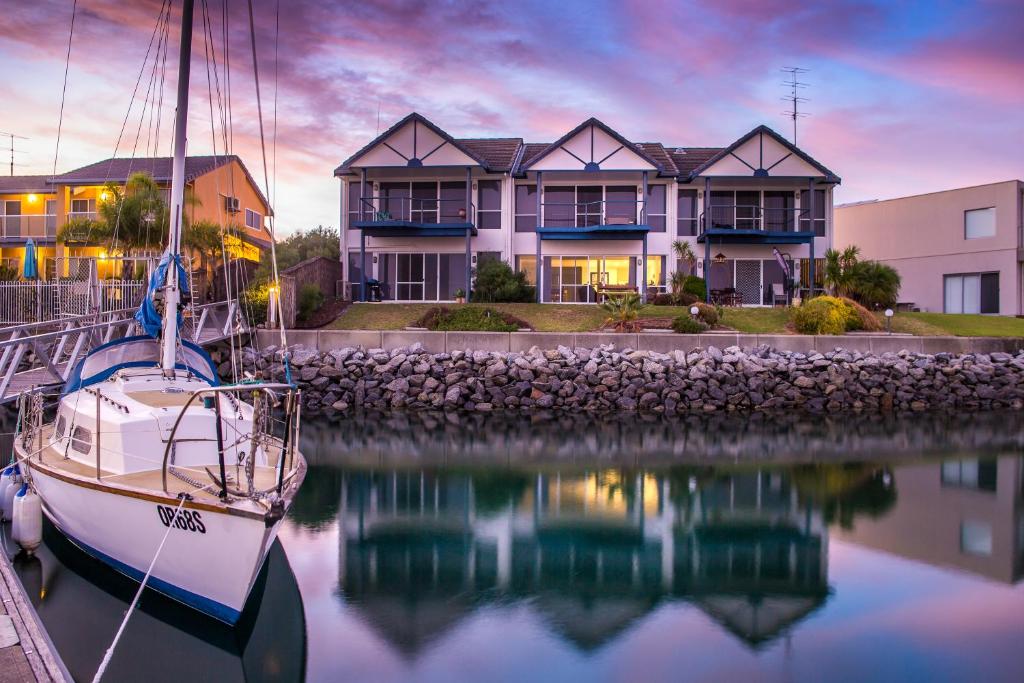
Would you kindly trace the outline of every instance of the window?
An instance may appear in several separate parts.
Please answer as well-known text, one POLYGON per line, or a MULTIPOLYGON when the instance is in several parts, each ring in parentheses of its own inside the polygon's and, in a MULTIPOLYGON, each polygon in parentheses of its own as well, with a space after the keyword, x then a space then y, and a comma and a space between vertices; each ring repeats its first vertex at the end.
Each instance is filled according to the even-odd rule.
POLYGON ((646 282, 648 290, 655 289, 660 293, 665 292, 665 287, 664 256, 649 256, 647 257, 646 282))
POLYGON ((697 190, 691 189, 679 189, 677 196, 677 236, 694 236, 698 235, 697 195, 697 190))
POLYGON ((71 214, 87 214, 95 212, 95 199, 71 199, 71 214))
POLYGON ((64 415, 60 415, 57 422, 55 429, 55 437, 59 439, 63 438, 66 427, 66 420, 64 415))
POLYGON ((973 314, 999 314, 999 273, 975 273, 948 275, 944 276, 944 312, 958 314, 962 313, 973 314))
POLYGON ((379 196, 375 220, 385 220, 389 219, 402 220, 410 220, 410 200, 411 192, 409 182, 381 182, 378 187, 379 196))
POLYGON ((86 454, 90 453, 92 444, 92 436, 89 430, 81 426, 76 426, 72 434, 71 445, 72 449, 79 453, 86 454))
POLYGON ((716 191, 712 190, 709 203, 711 219, 711 227, 714 229, 728 229, 735 228, 735 199, 733 191, 716 191))
POLYGON ((515 189, 515 232, 535 232, 538 225, 536 185, 517 185, 515 189))
POLYGON ((662 184, 648 185, 647 202, 647 223, 650 227, 652 232, 666 232, 667 210, 666 194, 667 186, 662 184))
POLYGON ((477 265, 480 266, 488 262, 493 261, 501 262, 501 252, 495 251, 481 251, 477 253, 477 265))
POLYGON ((441 223, 463 223, 468 220, 466 210, 466 186, 465 181, 445 181, 440 183, 440 200, 439 205, 441 223))
POLYGON ((516 270, 525 273, 527 281, 531 286, 536 286, 536 256, 532 255, 516 256, 516 270))
POLYGON ((46 200, 45 203, 46 223, 45 227, 47 236, 56 236, 57 218, 57 200, 46 200))
POLYGON ((0 206, 3 210, 1 223, 3 228, 1 235, 11 237, 16 237, 21 235, 21 221, 20 217, 21 211, 21 202, 14 200, 0 202, 0 206))
POLYGON ((606 186, 605 191, 606 198, 605 207, 605 223, 610 224, 637 224, 638 209, 637 190, 636 186, 606 186))
POLYGON ((814 201, 813 217, 811 216, 810 195, 808 190, 802 190, 800 197, 801 208, 800 215, 800 231, 808 231, 812 229, 812 222, 814 232, 816 236, 825 236, 826 220, 826 201, 825 190, 815 190, 814 201))
POLYGON ((961 553, 977 556, 991 556, 993 547, 992 528, 990 524, 984 522, 970 521, 962 521, 961 526, 961 553))
MULTIPOLYGON (((347 205, 348 225, 350 229, 353 228, 353 224, 360 219, 360 208, 362 207, 364 220, 372 213, 372 209, 368 201, 365 205, 362 201, 362 182, 359 180, 350 180, 347 185, 347 205)), ((372 194, 372 186, 367 182, 366 191, 367 198, 372 194)))
POLYGON ((477 228, 482 229, 501 229, 501 185, 499 180, 480 180, 477 184, 478 188, 477 207, 477 228))
MULTIPOLYGON (((576 195, 574 186, 544 186, 543 191, 543 225, 547 227, 574 227, 576 223, 581 217, 576 214, 577 208, 584 208, 576 206, 576 195)), ((585 215, 581 218, 585 220, 585 215)))
POLYGON ((996 209, 993 207, 968 210, 964 211, 964 231, 965 239, 975 239, 995 236, 996 232, 996 209))
POLYGON ((412 182, 410 186, 411 205, 410 210, 410 221, 427 224, 436 224, 438 220, 438 196, 439 188, 437 182, 412 182))
POLYGON ((761 218, 760 191, 737 191, 735 196, 736 214, 736 220, 735 227, 740 230, 753 230, 760 229, 761 218))
POLYGON ((970 459, 959 461, 955 460, 943 462, 941 468, 941 482, 943 486, 964 488, 992 492, 996 492, 998 467, 995 459, 970 459))
POLYGON ((781 191, 764 191, 764 207, 763 211, 764 229, 768 231, 779 232, 791 232, 794 228, 794 212, 795 198, 793 192, 781 191))
POLYGON ((255 230, 262 230, 263 226, 262 221, 262 215, 247 208, 245 211, 245 223, 246 227, 255 230))

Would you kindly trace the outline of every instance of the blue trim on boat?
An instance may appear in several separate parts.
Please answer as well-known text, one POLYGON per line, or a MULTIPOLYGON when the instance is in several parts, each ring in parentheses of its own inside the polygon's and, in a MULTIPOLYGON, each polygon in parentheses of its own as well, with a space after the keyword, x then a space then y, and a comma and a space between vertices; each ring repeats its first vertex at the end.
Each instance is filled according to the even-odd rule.
MULTIPOLYGON (((223 622, 233 625, 237 623, 241 616, 241 612, 222 604, 176 586, 151 575, 148 581, 147 586, 166 596, 223 622)), ((144 577, 145 573, 115 559, 83 542, 61 529, 65 536, 86 553, 110 566, 117 571, 140 583, 144 577)))

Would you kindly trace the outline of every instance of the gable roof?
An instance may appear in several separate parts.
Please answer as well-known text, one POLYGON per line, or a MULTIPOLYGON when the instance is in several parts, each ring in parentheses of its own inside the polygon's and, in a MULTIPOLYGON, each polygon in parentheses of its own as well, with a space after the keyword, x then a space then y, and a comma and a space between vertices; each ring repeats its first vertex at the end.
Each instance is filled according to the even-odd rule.
MULTIPOLYGON (((100 184, 108 182, 125 183, 132 174, 142 172, 150 175, 159 183, 168 183, 172 181, 173 157, 153 157, 119 158, 115 157, 93 163, 54 177, 53 184, 100 184)), ((187 156, 185 160, 185 182, 189 183, 210 172, 228 165, 232 162, 237 162, 257 195, 272 215, 273 209, 261 189, 239 156, 233 155, 215 155, 187 156)))
POLYGON ((464 141, 457 140, 417 112, 412 112, 379 135, 373 140, 343 162, 334 172, 335 176, 347 174, 350 170, 353 163, 357 160, 410 122, 414 122, 423 125, 447 142, 486 169, 491 170, 484 157, 472 149, 464 141))
POLYGON ((733 152, 756 135, 761 134, 767 134, 777 142, 786 148, 792 153, 821 172, 827 182, 838 183, 842 181, 838 176, 769 127, 762 124, 751 131, 692 170, 689 174, 689 179, 696 177, 719 161, 733 152))
POLYGON ((49 193, 53 192, 53 188, 49 186, 50 175, 20 175, 18 176, 0 176, 0 194, 9 193, 49 193))
POLYGON ((527 170, 549 154, 557 150, 587 127, 592 126, 600 129, 622 145, 656 168, 660 172, 664 171, 662 166, 641 147, 633 143, 595 117, 590 117, 535 155, 528 161, 522 162, 517 170, 523 172, 527 170))
POLYGON ((700 166, 713 157, 721 152, 723 148, 719 147, 678 147, 671 148, 668 152, 676 166, 679 175, 681 179, 688 179, 693 170, 700 166))
POLYGON ((461 138, 456 140, 461 145, 477 154, 485 163, 486 168, 493 172, 510 172, 523 144, 522 138, 461 138))

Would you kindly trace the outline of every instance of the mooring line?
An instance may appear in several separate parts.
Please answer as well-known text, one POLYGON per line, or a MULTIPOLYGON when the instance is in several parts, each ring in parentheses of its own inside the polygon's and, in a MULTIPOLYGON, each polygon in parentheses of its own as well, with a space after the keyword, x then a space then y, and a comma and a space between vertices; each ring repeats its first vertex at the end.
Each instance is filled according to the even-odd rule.
POLYGON ((112 655, 144 590, 160 554, 182 508, 187 499, 187 494, 181 494, 181 499, 170 521, 166 532, 160 543, 145 575, 123 619, 111 645, 107 650, 93 678, 93 683, 99 683, 111 659, 112 655))

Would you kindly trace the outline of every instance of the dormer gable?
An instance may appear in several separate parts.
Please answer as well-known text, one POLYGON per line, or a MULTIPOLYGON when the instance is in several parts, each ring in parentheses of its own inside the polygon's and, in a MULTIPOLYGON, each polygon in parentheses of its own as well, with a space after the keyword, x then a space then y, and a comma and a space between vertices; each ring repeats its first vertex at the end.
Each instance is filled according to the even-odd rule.
POLYGON ((826 182, 839 183, 841 178, 767 126, 762 125, 751 131, 690 172, 690 178, 701 177, 804 177, 821 179, 826 182))
POLYGON ((628 140, 596 118, 590 118, 533 157, 521 167, 520 171, 537 171, 560 170, 595 172, 600 171, 662 171, 661 166, 641 148, 628 140))
POLYGON ((335 175, 342 175, 354 168, 379 167, 421 168, 426 167, 487 167, 486 161, 421 115, 414 112, 401 120, 353 155, 335 170, 335 175))

